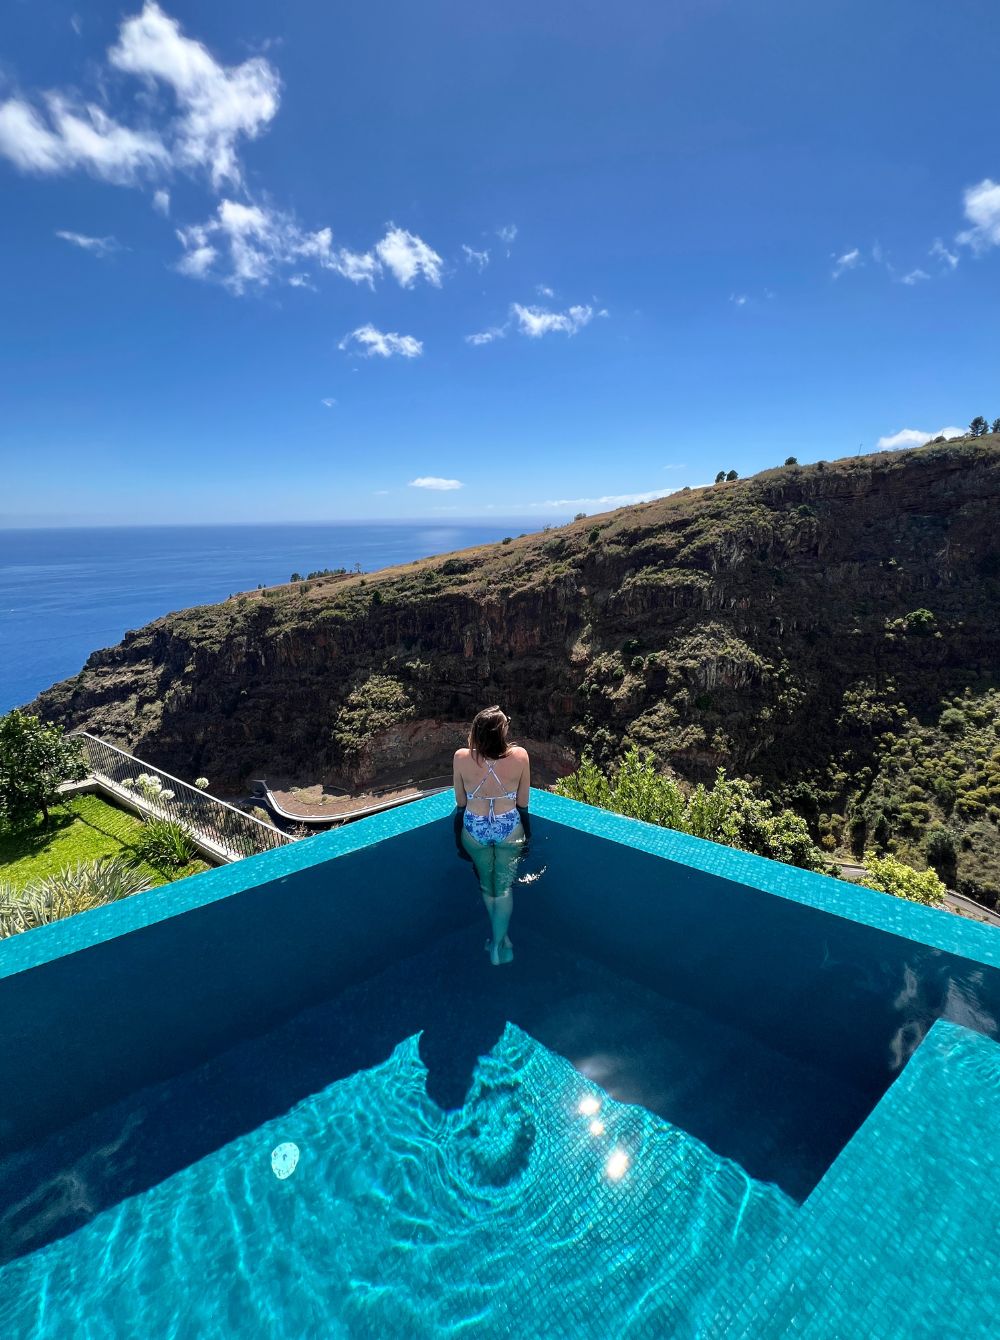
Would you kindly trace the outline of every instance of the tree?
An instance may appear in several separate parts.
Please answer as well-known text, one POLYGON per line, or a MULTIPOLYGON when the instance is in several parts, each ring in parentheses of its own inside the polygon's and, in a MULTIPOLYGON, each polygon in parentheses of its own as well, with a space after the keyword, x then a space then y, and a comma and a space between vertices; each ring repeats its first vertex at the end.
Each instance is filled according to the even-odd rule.
POLYGON ((41 812, 43 823, 48 824, 50 807, 58 802, 60 783, 81 780, 87 772, 79 742, 65 738, 62 726, 44 723, 37 718, 15 710, 0 719, 0 827, 21 831, 33 825, 41 812))
POLYGON ((991 428, 991 432, 995 434, 1000 434, 1000 416, 993 421, 991 428))
POLYGON ((293 572, 289 579, 291 583, 301 582, 303 579, 302 574, 297 572, 293 572))
POLYGON ((969 435, 977 438, 986 435, 989 430, 989 426, 986 419, 982 416, 976 416, 969 425, 969 435))
POLYGON ((785 461, 785 466, 797 466, 798 464, 797 458, 794 456, 788 456, 785 461))
POLYGON ((574 521, 579 521, 587 518, 587 513, 582 511, 575 514, 574 521))
POLYGON ((727 473, 726 478, 727 482, 735 481, 739 478, 737 470, 732 469, 727 473))
POLYGON ((726 473, 724 470, 720 470, 717 474, 715 478, 715 483, 725 482, 726 477, 726 473))

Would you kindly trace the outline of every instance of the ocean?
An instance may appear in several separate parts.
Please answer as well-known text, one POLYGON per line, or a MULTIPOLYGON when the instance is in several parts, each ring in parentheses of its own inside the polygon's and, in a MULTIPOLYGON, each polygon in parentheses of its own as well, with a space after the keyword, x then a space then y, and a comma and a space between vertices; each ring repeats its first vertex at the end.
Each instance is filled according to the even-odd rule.
POLYGON ((135 629, 170 611, 225 599, 230 593, 289 581, 290 573, 359 565, 366 571, 499 539, 538 527, 538 522, 491 521, 487 523, 352 523, 0 530, 0 713, 25 703, 53 683, 75 674, 93 650, 116 644, 128 630, 135 629))

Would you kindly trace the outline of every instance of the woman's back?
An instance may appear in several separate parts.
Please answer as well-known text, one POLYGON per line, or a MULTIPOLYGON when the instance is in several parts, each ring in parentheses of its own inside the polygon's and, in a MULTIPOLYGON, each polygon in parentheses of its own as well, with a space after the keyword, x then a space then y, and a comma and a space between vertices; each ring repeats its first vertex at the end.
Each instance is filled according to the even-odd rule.
POLYGON ((500 814, 507 812, 518 805, 527 806, 530 781, 528 753, 521 746, 511 745, 502 757, 491 759, 469 748, 457 750, 454 761, 456 774, 461 780, 468 808, 473 814, 486 815, 493 800, 493 813, 500 814))

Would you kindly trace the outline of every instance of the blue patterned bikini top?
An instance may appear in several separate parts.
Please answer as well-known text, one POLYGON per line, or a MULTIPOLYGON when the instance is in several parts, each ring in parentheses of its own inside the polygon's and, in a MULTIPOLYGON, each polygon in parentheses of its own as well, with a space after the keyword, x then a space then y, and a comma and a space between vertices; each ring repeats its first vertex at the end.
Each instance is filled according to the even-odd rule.
MULTIPOLYGON (((500 788, 503 784, 495 772, 491 761, 486 761, 487 772, 472 792, 466 792, 467 801, 476 800, 480 790, 491 775, 500 788)), ((489 806, 488 816, 483 816, 492 824, 497 820, 494 810, 495 800, 504 799, 516 802, 517 792, 512 793, 502 792, 499 796, 483 797, 484 800, 488 800, 489 806)))

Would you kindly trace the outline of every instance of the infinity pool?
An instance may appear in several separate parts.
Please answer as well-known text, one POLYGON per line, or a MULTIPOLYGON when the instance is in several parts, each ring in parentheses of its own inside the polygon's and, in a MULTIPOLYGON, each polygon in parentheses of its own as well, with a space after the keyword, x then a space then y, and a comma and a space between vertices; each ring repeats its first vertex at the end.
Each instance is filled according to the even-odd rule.
POLYGON ((939 1289, 961 1278, 965 1260, 947 1257, 967 1210, 980 1242, 997 1215, 996 1112, 1000 955, 980 927, 954 928, 945 915, 863 901, 829 910, 844 887, 736 854, 539 796, 535 861, 518 893, 514 964, 490 968, 473 885, 464 866, 447 863, 437 801, 150 894, 0 946, 0 1009, 9 1024, 0 1075, 7 1098, 0 1112, 0 1334, 18 1336, 733 1336, 911 1336, 930 1318, 929 1335, 982 1335, 995 1300, 978 1276, 964 1284, 961 1301, 923 1298, 890 1217, 932 1187, 950 1222, 924 1215, 910 1233, 918 1259, 943 1261, 939 1289), (950 1150, 934 1137, 936 1119, 961 1128, 975 1148, 950 1150), (877 1260, 877 1287, 850 1287, 877 1260), (398 870, 407 870, 411 896, 398 903, 398 870), (822 1314, 848 1273, 836 1316, 822 1314), (850 1319, 865 1304, 863 1332, 850 1319))

